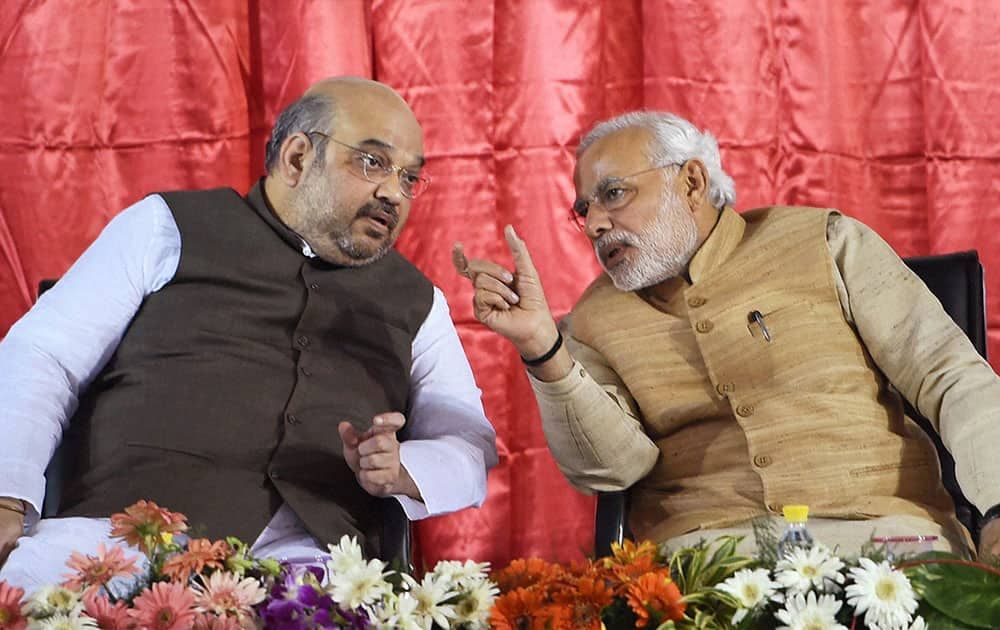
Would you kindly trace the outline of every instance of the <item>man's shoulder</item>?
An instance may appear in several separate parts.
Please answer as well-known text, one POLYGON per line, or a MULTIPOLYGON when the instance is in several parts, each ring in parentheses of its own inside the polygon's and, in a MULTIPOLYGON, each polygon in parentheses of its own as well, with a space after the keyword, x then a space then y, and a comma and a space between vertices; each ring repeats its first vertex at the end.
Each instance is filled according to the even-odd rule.
POLYGON ((748 222, 761 222, 769 220, 784 220, 794 218, 802 218, 825 217, 833 214, 840 215, 837 209, 805 206, 772 205, 750 209, 740 212, 741 217, 748 222))
POLYGON ((225 202, 236 202, 245 203, 242 195, 231 187, 220 187, 219 188, 163 191, 152 193, 161 197, 171 208, 176 204, 200 203, 198 204, 225 202))

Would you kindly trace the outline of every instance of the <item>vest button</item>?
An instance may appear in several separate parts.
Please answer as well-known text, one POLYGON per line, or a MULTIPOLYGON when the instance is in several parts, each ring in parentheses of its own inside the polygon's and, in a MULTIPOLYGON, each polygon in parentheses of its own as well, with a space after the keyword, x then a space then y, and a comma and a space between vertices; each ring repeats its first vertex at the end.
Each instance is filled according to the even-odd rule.
POLYGON ((688 306, 697 308, 704 305, 708 301, 704 297, 698 296, 693 296, 688 299, 688 306))
POLYGON ((279 472, 276 470, 272 470, 268 472, 269 476, 272 480, 279 480, 280 478, 279 472))
POLYGON ((779 505, 775 503, 770 503, 766 506, 769 511, 777 513, 782 511, 782 506, 779 505))
POLYGON ((304 348, 308 346, 310 341, 308 336, 302 335, 297 338, 297 343, 300 348, 304 348))
POLYGON ((709 320, 701 320, 696 323, 695 327, 697 331, 701 333, 705 333, 710 332, 713 328, 713 323, 709 320))
POLYGON ((293 425, 300 424, 301 421, 294 415, 288 412, 285 417, 287 423, 293 425))
POLYGON ((729 382, 724 383, 720 383, 716 386, 717 392, 721 395, 725 396, 736 391, 735 383, 729 382))
POLYGON ((301 365, 300 370, 300 371, 304 376, 308 377, 312 375, 312 372, 306 367, 301 365))
POLYGON ((755 411, 754 407, 751 405, 740 405, 735 409, 738 416, 744 417, 748 417, 753 415, 755 411))
POLYGON ((771 457, 767 455, 758 455, 753 458, 753 462, 755 466, 762 468, 768 467, 773 461, 771 457))
POLYGON ((308 287, 312 290, 317 290, 320 288, 319 284, 315 283, 311 283, 308 287))

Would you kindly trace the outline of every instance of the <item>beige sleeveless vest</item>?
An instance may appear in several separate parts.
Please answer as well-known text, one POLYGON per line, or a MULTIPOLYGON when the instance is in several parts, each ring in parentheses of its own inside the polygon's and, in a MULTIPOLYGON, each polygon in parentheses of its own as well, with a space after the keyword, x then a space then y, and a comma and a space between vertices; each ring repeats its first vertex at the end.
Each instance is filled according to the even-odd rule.
POLYGON ((676 278, 672 297, 661 305, 615 289, 606 275, 591 285, 571 315, 573 336, 601 353, 624 382, 639 406, 645 428, 662 453, 653 471, 630 490, 630 526, 636 537, 662 540, 701 528, 725 527, 794 503, 809 504, 812 516, 856 519, 893 514, 913 514, 941 523, 968 537, 954 517, 954 505, 941 484, 938 458, 926 434, 903 414, 899 397, 888 385, 844 316, 833 277, 833 262, 826 243, 827 209, 767 207, 740 214, 725 209, 713 237, 731 240, 716 260, 691 261, 692 284, 676 278), (751 314, 761 313, 770 341, 751 314))

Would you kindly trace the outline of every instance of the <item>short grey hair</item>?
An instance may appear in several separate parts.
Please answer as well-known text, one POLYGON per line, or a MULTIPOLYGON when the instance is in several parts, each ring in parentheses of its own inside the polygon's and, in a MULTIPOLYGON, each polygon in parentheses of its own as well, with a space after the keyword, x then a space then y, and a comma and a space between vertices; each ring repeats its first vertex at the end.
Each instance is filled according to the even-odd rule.
POLYGON ((578 159, 587 148, 600 139, 612 133, 631 127, 640 127, 648 129, 653 133, 654 140, 647 156, 653 164, 660 165, 674 163, 680 164, 692 159, 699 159, 707 168, 709 183, 709 202, 720 211, 726 205, 735 204, 736 195, 734 181, 722 168, 717 139, 708 131, 699 131, 692 123, 671 113, 652 111, 636 111, 623 114, 598 124, 582 138, 576 153, 578 159))
MULTIPOLYGON (((277 164, 281 146, 288 137, 295 133, 316 131, 331 135, 335 109, 334 102, 329 96, 313 94, 301 97, 283 110, 276 121, 265 150, 265 165, 267 173, 271 173, 277 164)), ((326 137, 317 137, 314 143, 317 155, 317 165, 322 167, 325 157, 326 137)))

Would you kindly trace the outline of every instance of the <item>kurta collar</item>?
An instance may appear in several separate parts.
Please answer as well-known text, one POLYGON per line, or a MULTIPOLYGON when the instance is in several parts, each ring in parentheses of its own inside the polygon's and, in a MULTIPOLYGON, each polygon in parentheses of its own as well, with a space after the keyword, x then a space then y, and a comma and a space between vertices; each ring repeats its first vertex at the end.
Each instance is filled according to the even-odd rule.
POLYGON ((720 213, 718 221, 706 240, 691 259, 688 268, 688 273, 691 283, 694 284, 720 266, 726 261, 736 248, 742 239, 746 228, 746 222, 733 208, 726 206, 720 213))

